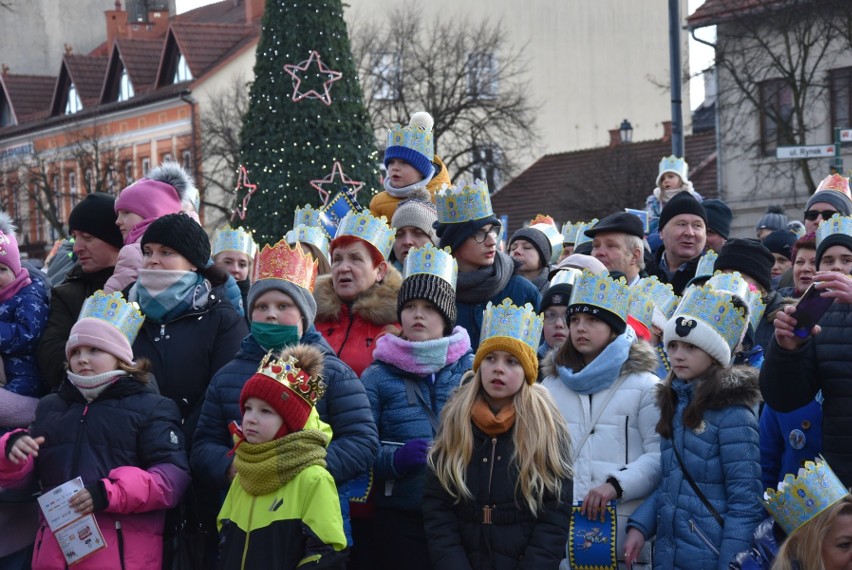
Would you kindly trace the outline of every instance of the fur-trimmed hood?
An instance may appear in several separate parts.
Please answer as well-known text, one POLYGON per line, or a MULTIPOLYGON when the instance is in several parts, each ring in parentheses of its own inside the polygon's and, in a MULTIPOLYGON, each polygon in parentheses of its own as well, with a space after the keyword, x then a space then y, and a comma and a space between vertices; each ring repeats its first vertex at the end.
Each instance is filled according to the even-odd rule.
MULTIPOLYGON (((382 282, 375 285, 360 295, 352 305, 352 313, 373 324, 382 326, 397 323, 397 305, 398 295, 402 282, 402 277, 398 270, 389 265, 387 273, 382 282)), ((317 306, 316 322, 336 321, 340 319, 343 302, 333 289, 332 275, 320 275, 316 281, 313 293, 317 306)))
MULTIPOLYGON (((721 386, 719 394, 707 405, 707 409, 723 409, 730 406, 741 405, 750 408, 755 408, 762 400, 758 382, 759 370, 750 366, 735 366, 723 369, 719 373, 719 379, 721 386)), ((661 405, 665 390, 671 389, 673 376, 669 375, 665 382, 658 387, 658 404, 661 405)))
MULTIPOLYGON (((621 375, 646 372, 654 374, 659 366, 655 350, 648 342, 637 339, 630 348, 628 358, 622 367, 620 373, 621 375)), ((557 369, 556 356, 558 349, 550 350, 542 360, 541 367, 541 377, 557 376, 557 369)), ((570 339, 565 341, 570 342, 570 339)))

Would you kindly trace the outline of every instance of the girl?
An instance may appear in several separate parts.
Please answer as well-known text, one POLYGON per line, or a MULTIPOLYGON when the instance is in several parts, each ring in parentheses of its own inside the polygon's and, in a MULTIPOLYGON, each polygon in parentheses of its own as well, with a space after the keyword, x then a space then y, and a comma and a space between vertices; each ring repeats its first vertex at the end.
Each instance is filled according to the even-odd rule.
POLYGON ((543 322, 530 304, 518 309, 506 298, 498 307, 488 303, 483 320, 483 341, 474 358, 473 372, 445 407, 442 423, 428 459, 430 470, 425 484, 423 506, 426 535, 434 567, 459 569, 504 568, 557 569, 559 565, 568 535, 572 491, 569 436, 567 426, 544 388, 535 383, 538 366, 536 353, 543 322))
POLYGON ((726 569, 737 553, 747 549, 754 530, 762 517, 757 408, 760 398, 756 380, 757 371, 750 367, 730 367, 733 352, 743 337, 748 321, 747 310, 738 296, 714 288, 711 282, 701 287, 691 286, 664 330, 664 340, 671 362, 672 372, 658 391, 657 400, 661 416, 656 428, 661 437, 661 457, 663 480, 655 492, 630 516, 625 561, 632 563, 648 538, 655 535, 654 568, 726 569))
POLYGON ((247 307, 247 297, 251 282, 251 274, 252 262, 257 251, 257 247, 250 233, 240 228, 233 229, 228 226, 224 228, 215 231, 211 244, 211 249, 214 265, 231 275, 234 279, 239 290, 243 308, 247 307))
POLYGON ((381 444, 374 470, 378 492, 375 497, 376 511, 376 532, 387 540, 379 555, 380 568, 431 569, 423 525, 422 502, 427 453, 437 430, 437 419, 450 396, 473 361, 468 334, 463 328, 455 326, 456 314, 454 288, 457 272, 455 261, 449 253, 429 244, 422 248, 409 250, 405 259, 405 278, 400 289, 397 312, 402 328, 400 335, 386 334, 378 339, 374 356, 376 360, 362 375, 379 433, 381 444))
MULTIPOLYGON (((618 544, 623 547, 628 515, 639 506, 640 501, 652 493, 660 479, 659 437, 655 430, 660 415, 653 398, 660 379, 653 375, 657 367, 656 354, 649 343, 638 341, 633 328, 626 326, 630 290, 623 280, 614 280, 608 276, 597 276, 586 270, 574 285, 568 308, 569 338, 559 350, 550 353, 542 368, 544 379, 541 383, 552 395, 562 416, 567 420, 572 440, 574 467, 573 501, 581 504, 581 514, 595 521, 610 501, 617 501, 617 522, 618 544)), ((650 561, 649 548, 638 559, 642 564, 650 561)))
MULTIPOLYGON (((80 475, 85 487, 69 500, 69 505, 80 515, 94 513, 107 546, 79 563, 74 568, 106 568, 147 569, 160 567, 163 544, 162 537, 165 511, 177 504, 190 479, 177 406, 150 387, 147 361, 134 362, 131 344, 143 321, 141 314, 117 293, 109 295, 99 292, 86 301, 78 321, 72 329, 66 347, 70 370, 58 391, 40 400, 34 423, 29 430, 19 430, 0 438, 0 446, 5 452, 0 460, 0 486, 36 476, 42 489, 49 490, 80 475)), ((42 517, 32 558, 32 568, 66 568, 63 551, 42 517)))

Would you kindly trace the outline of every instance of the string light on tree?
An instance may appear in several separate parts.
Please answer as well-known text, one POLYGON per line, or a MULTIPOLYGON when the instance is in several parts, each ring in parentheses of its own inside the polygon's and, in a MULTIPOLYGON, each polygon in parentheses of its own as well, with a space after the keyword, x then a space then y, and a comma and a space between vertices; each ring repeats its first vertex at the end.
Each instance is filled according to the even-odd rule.
POLYGON ((318 99, 323 102, 326 106, 330 106, 332 102, 330 88, 333 83, 341 79, 343 74, 341 72, 330 69, 322 63, 320 54, 316 51, 312 50, 308 59, 303 61, 298 64, 285 64, 284 69, 293 79, 293 86, 294 90, 291 99, 294 103, 307 98, 314 99, 318 99), (307 71, 315 61, 318 70, 316 76, 324 75, 329 78, 323 82, 323 94, 313 89, 302 92, 300 90, 302 79, 299 72, 303 73, 307 71))
POLYGON ((315 188, 319 193, 324 206, 328 203, 330 192, 323 188, 323 184, 334 184, 335 178, 339 178, 338 189, 340 184, 349 186, 349 192, 352 197, 356 198, 359 191, 363 187, 364 183, 360 181, 356 181, 349 178, 343 171, 342 165, 338 161, 334 161, 332 172, 321 179, 314 179, 310 181, 311 186, 315 188))

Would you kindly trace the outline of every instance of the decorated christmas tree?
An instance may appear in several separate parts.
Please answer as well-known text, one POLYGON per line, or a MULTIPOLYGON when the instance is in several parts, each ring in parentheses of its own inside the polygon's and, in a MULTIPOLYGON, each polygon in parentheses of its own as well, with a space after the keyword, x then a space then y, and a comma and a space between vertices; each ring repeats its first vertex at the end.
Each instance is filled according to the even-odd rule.
POLYGON ((332 195, 345 186, 357 192, 358 201, 366 205, 379 182, 379 161, 352 56, 341 0, 299 0, 295 2, 266 2, 254 71, 255 77, 250 94, 250 104, 241 132, 241 159, 254 190, 244 185, 238 192, 239 207, 233 223, 251 228, 259 245, 277 242, 291 226, 295 207, 306 204, 321 205, 326 191, 332 195))

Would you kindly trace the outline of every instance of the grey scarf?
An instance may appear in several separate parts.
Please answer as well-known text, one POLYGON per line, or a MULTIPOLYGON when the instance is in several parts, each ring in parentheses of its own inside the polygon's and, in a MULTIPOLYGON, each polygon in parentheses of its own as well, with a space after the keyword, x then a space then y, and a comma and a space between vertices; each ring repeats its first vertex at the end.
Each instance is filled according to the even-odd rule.
POLYGON ((457 301, 472 304, 480 303, 495 296, 505 288, 514 273, 515 265, 511 257, 499 250, 496 255, 494 264, 471 272, 462 272, 458 273, 456 297, 457 301))

